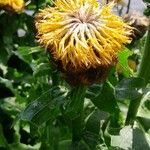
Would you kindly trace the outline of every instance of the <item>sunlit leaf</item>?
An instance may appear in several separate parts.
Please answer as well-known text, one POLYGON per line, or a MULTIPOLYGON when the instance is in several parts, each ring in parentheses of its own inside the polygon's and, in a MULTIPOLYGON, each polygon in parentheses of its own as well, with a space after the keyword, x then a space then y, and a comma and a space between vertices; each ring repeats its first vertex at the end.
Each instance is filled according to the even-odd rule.
POLYGON ((118 63, 122 69, 123 73, 126 77, 128 77, 130 73, 128 63, 128 57, 132 55, 133 54, 132 51, 128 50, 130 49, 124 48, 123 50, 119 52, 118 57, 118 63))
POLYGON ((116 147, 122 148, 126 150, 129 149, 133 148, 132 147, 133 133, 132 128, 129 126, 124 127, 120 132, 120 135, 116 136, 111 136, 111 146, 116 147))
POLYGON ((131 149, 140 150, 142 149, 146 150, 150 149, 150 145, 149 145, 146 137, 144 133, 145 132, 141 132, 143 131, 137 128, 133 129, 132 130, 131 126, 125 126, 122 130, 121 128, 120 135, 116 136, 111 136, 111 146, 116 147, 118 147, 126 150, 131 149))

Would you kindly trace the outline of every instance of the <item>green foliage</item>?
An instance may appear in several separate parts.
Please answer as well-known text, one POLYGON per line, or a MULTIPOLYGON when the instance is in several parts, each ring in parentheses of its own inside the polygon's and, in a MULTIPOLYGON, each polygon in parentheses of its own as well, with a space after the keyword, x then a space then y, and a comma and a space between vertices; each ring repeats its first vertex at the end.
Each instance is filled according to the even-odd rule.
POLYGON ((147 5, 147 7, 144 12, 144 13, 146 16, 150 16, 150 5, 147 5))
POLYGON ((116 95, 117 99, 122 100, 127 99, 131 100, 136 99, 145 93, 146 89, 145 88, 145 81, 141 78, 135 78, 131 77, 133 78, 125 78, 118 83, 115 89, 116 93, 116 95))
POLYGON ((150 3, 150 0, 142 0, 145 2, 150 3))
POLYGON ((146 16, 150 16, 150 4, 149 6, 150 0, 143 0, 146 4, 147 2, 147 7, 144 11, 144 13, 146 16))
POLYGON ((59 115, 60 112, 59 107, 63 102, 64 104, 65 96, 67 91, 62 87, 54 87, 49 90, 45 92, 39 97, 35 100, 30 103, 26 108, 26 109, 21 112, 19 118, 22 120, 28 121, 35 124, 35 125, 39 126, 48 121, 49 120, 54 120, 52 119, 59 115))
POLYGON ((132 55, 133 53, 133 52, 126 48, 122 49, 122 50, 118 55, 118 62, 121 67, 122 67, 123 71, 123 75, 126 77, 128 77, 130 73, 128 63, 128 57, 132 55))
POLYGON ((128 66, 128 57, 137 56, 137 62, 141 61, 141 48, 143 48, 143 42, 139 42, 139 47, 136 45, 132 45, 130 50, 124 47, 118 56, 118 62, 123 68, 122 74, 117 73, 115 67, 110 70, 107 80, 102 83, 96 83, 90 86, 70 87, 64 80, 60 72, 51 64, 51 58, 46 50, 38 45, 35 37, 36 31, 34 25, 34 17, 38 10, 38 9, 52 4, 50 0, 32 0, 31 3, 26 6, 25 12, 18 14, 13 14, 0 10, 0 149, 5 150, 84 150, 106 150, 121 149, 125 150, 130 149, 138 150, 142 149, 146 150, 150 149, 150 106, 149 85, 146 87, 144 79, 136 77, 136 73, 131 73, 128 66), (142 97, 142 102, 137 116, 136 117, 136 124, 133 128, 130 126, 124 126, 127 111, 129 106, 129 102, 142 97), (134 53, 138 48, 138 54, 134 53))
POLYGON ((143 132, 143 131, 137 128, 133 129, 132 130, 131 126, 125 126, 124 128, 120 130, 120 135, 114 136, 111 137, 111 145, 114 147, 118 147, 124 149, 134 149, 138 150, 143 149, 148 150, 150 146, 149 140, 148 138, 150 137, 146 137, 143 132))

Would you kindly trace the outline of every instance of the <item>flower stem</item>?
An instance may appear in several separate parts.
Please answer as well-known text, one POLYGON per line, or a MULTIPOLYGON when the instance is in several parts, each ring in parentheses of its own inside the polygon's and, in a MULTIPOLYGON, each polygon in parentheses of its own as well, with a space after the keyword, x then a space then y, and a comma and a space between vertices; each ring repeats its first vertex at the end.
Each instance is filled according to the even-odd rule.
POLYGON ((138 77, 144 78, 147 85, 149 78, 150 80, 150 69, 149 71, 150 63, 150 22, 149 24, 148 33, 145 44, 143 54, 143 56, 139 70, 138 77))
MULTIPOLYGON (((145 42, 143 54, 142 59, 139 70, 138 75, 138 77, 143 78, 145 81, 145 88, 150 78, 150 69, 149 71, 150 65, 150 43, 149 45, 150 41, 150 23, 148 29, 148 34, 145 42)), ((133 127, 134 121, 136 118, 136 117, 138 110, 139 107, 141 102, 142 96, 134 100, 130 100, 132 101, 130 102, 128 111, 126 120, 125 125, 132 125, 133 127)))
POLYGON ((129 13, 130 8, 131 0, 128 0, 127 9, 126 13, 129 13))
POLYGON ((73 88, 73 92, 71 98, 72 103, 75 107, 78 106, 78 109, 75 111, 78 111, 78 115, 74 118, 73 117, 72 124, 72 143, 71 147, 72 149, 76 149, 78 146, 79 141, 81 140, 83 127, 83 114, 84 100, 86 89, 86 87, 81 85, 73 88))

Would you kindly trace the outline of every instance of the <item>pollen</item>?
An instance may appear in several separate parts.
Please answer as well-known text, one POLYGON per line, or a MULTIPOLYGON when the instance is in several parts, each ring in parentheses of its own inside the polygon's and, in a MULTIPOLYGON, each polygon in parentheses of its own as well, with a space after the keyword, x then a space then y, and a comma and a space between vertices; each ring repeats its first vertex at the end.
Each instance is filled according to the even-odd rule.
POLYGON ((111 11, 115 3, 110 3, 106 5, 101 5, 98 1, 94 0, 55 0, 55 7, 50 7, 40 10, 39 14, 36 17, 36 27, 38 32, 37 34, 38 42, 45 46, 52 55, 55 62, 59 62, 63 71, 74 73, 80 73, 89 70, 99 68, 108 68, 116 63, 118 53, 121 49, 124 44, 130 43, 131 39, 128 37, 131 33, 131 28, 119 17, 115 15, 111 11))

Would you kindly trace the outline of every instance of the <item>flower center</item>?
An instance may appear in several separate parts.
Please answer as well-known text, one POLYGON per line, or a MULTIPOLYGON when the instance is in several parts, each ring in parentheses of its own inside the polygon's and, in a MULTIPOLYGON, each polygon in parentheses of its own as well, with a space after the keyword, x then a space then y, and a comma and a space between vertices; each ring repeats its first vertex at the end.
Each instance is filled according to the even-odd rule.
POLYGON ((70 22, 75 23, 90 23, 92 20, 91 15, 89 15, 91 14, 83 15, 78 12, 77 13, 69 15, 69 17, 72 21, 70 22))
POLYGON ((97 18, 95 14, 94 14, 92 9, 90 9, 90 7, 85 5, 85 6, 80 7, 79 9, 75 11, 71 14, 69 14, 69 18, 74 21, 72 22, 74 23, 92 23, 92 22, 97 20, 97 18))

